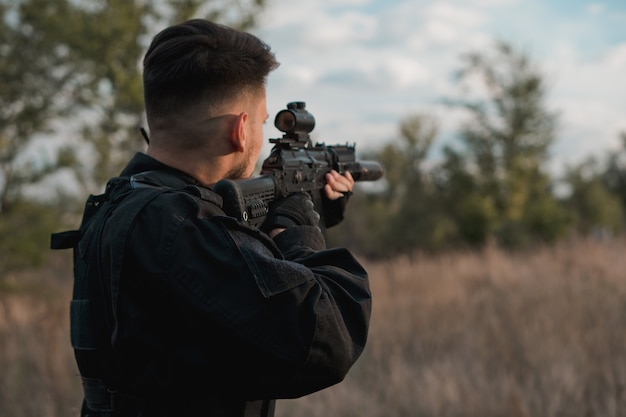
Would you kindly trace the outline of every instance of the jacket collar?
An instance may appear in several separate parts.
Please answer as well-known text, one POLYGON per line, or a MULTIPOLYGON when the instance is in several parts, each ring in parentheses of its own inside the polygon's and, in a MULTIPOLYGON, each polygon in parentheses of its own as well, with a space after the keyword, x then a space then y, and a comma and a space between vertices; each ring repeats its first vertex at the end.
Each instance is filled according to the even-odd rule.
POLYGON ((178 188, 187 185, 200 185, 200 183, 191 176, 177 169, 167 165, 144 153, 137 152, 129 162, 120 175, 122 177, 129 177, 148 172, 156 172, 166 174, 158 176, 160 183, 154 184, 160 186, 166 186, 174 188, 178 188))

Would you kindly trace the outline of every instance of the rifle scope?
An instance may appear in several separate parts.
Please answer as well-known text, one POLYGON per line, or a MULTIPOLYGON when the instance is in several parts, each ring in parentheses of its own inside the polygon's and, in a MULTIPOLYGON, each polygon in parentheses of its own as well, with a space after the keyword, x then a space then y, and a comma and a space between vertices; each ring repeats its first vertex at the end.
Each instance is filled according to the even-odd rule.
POLYGON ((291 102, 287 104, 287 109, 277 113, 274 124, 277 129, 287 134, 306 134, 312 131, 315 126, 315 118, 305 108, 305 102, 291 102))

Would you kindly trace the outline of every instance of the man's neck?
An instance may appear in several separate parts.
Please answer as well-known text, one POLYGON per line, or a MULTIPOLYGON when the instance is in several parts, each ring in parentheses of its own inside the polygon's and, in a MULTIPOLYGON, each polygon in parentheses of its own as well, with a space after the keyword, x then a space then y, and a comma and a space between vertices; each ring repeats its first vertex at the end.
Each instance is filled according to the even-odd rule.
POLYGON ((147 149, 147 154, 162 163, 169 166, 184 172, 194 178, 200 183, 204 185, 211 185, 224 178, 228 175, 228 170, 229 164, 226 157, 203 156, 201 152, 195 152, 192 154, 166 152, 150 147, 147 149))

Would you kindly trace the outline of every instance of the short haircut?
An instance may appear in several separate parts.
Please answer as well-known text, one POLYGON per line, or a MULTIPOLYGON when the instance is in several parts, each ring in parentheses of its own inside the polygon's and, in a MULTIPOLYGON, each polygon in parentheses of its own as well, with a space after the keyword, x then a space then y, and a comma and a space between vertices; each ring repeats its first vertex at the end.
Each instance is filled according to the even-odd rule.
POLYGON ((201 19, 193 19, 165 29, 155 36, 144 58, 143 82, 146 111, 149 117, 161 117, 177 113, 201 102, 210 107, 217 106, 246 92, 259 92, 265 85, 268 74, 279 65, 269 46, 254 35, 201 19))

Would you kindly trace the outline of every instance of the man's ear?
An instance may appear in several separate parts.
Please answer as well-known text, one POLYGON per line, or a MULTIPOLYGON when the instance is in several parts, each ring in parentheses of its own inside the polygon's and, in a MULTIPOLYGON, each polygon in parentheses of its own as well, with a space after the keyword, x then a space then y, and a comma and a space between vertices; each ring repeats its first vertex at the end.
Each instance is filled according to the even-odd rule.
POLYGON ((246 123, 248 119, 248 114, 242 111, 236 118, 232 126, 231 135, 231 143, 234 149, 238 152, 244 152, 247 145, 246 140, 246 123))

